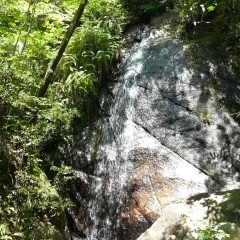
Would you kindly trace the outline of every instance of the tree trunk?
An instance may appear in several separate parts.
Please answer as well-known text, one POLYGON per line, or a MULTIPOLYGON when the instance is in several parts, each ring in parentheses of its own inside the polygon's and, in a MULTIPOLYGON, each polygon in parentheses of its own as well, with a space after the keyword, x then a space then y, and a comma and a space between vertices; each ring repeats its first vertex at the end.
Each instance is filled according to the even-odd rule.
POLYGON ((44 97, 51 82, 51 80, 58 64, 59 63, 68 44, 74 32, 74 31, 78 25, 79 21, 88 2, 88 0, 81 0, 81 2, 79 6, 67 31, 64 38, 63 39, 59 49, 58 50, 55 57, 51 62, 45 75, 42 86, 40 88, 38 93, 38 97, 44 97))

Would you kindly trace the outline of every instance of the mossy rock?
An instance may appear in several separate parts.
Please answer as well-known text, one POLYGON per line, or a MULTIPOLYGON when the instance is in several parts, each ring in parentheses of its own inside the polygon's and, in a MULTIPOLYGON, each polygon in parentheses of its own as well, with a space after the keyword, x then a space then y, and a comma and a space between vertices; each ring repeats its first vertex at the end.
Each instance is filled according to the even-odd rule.
MULTIPOLYGON (((42 212, 40 218, 35 220, 34 224, 36 225, 33 229, 30 234, 32 235, 32 239, 45 239, 58 240, 62 240, 66 239, 65 236, 65 220, 66 222, 64 210, 63 208, 59 206, 56 210, 56 214, 53 215, 49 213, 48 209, 46 209, 46 212, 42 212), (41 237, 41 238, 36 237, 38 236, 41 237)), ((47 194, 49 203, 50 202, 61 202, 61 199, 57 191, 50 183, 45 173, 39 168, 37 168, 39 181, 39 185, 40 189, 43 189, 44 193, 47 194)))
POLYGON ((39 166, 37 161, 33 160, 29 162, 28 168, 24 174, 20 175, 19 181, 23 184, 25 184, 25 178, 30 180, 31 184, 26 183, 25 188, 29 195, 28 199, 24 199, 24 192, 23 195, 23 205, 22 209, 24 218, 23 230, 22 231, 27 239, 60 240, 65 240, 65 221, 66 223, 64 208, 61 197, 59 195, 56 189, 49 181, 46 175, 39 166))

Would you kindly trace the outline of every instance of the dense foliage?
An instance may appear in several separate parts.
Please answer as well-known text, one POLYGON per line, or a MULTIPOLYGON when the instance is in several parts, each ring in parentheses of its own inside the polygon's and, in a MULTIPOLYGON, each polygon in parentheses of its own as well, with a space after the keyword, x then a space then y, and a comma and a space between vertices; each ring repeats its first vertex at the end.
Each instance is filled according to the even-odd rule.
POLYGON ((142 22, 148 23, 152 17, 159 15, 164 12, 165 12, 167 7, 168 8, 173 9, 174 6, 176 2, 176 0, 127 0, 123 0, 124 5, 125 7, 131 15, 131 23, 142 22))
POLYGON ((65 166, 57 157, 53 158, 51 152, 57 148, 59 154, 63 145, 68 143, 72 133, 72 123, 74 119, 84 119, 83 107, 90 94, 94 94, 96 85, 102 80, 103 73, 108 69, 112 59, 118 52, 121 43, 120 36, 125 18, 125 14, 118 0, 92 0, 87 6, 75 32, 52 78, 51 83, 44 96, 39 97, 38 93, 48 68, 49 61, 54 58, 73 16, 81 1, 73 0, 63 0, 59 1, 51 0, 3 0, 0 4, 0 32, 1 36, 0 55, 0 161, 0 239, 63 239, 64 223, 63 208, 69 204, 57 190, 62 190, 65 183, 71 176, 71 169, 65 166))
POLYGON ((195 40, 207 45, 209 45, 215 48, 223 54, 227 58, 230 60, 232 65, 238 68, 239 66, 239 58, 240 36, 240 2, 237 0, 231 0, 227 1, 223 0, 179 0, 177 6, 181 17, 181 21, 187 25, 189 30, 193 32, 197 33, 195 37, 191 35, 190 39, 192 38, 195 40))

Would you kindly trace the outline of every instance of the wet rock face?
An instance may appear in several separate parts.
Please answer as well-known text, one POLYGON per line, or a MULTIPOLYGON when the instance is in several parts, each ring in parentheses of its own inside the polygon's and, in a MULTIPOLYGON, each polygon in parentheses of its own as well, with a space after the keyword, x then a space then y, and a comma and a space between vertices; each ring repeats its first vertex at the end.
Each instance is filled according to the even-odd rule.
POLYGON ((70 150, 68 161, 75 167, 77 179, 71 186, 71 197, 78 204, 74 210, 69 211, 72 221, 71 226, 76 226, 80 231, 79 235, 75 232, 75 239, 119 239, 132 240, 138 237, 158 219, 164 209, 170 205, 188 198, 199 193, 219 191, 230 189, 239 188, 240 154, 240 131, 238 123, 233 119, 230 113, 239 110, 240 102, 239 85, 236 76, 209 50, 209 58, 200 63, 194 52, 200 49, 192 49, 181 40, 168 37, 164 32, 148 26, 141 30, 142 41, 134 44, 125 50, 123 62, 123 69, 117 83, 112 92, 107 102, 100 100, 101 110, 101 115, 94 126, 90 127, 78 137, 70 150))

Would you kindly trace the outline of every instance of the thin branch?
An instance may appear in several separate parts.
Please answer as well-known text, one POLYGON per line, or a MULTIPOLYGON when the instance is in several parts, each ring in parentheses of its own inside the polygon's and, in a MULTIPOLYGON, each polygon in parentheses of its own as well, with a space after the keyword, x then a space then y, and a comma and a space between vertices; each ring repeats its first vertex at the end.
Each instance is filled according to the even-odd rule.
POLYGON ((81 17, 86 6, 88 2, 88 0, 81 0, 81 2, 79 6, 67 31, 57 52, 55 57, 51 62, 45 76, 43 81, 44 81, 38 93, 38 97, 44 97, 46 93, 51 82, 51 80, 53 76, 57 66, 60 61, 67 46, 74 32, 74 31, 78 25, 81 17))

